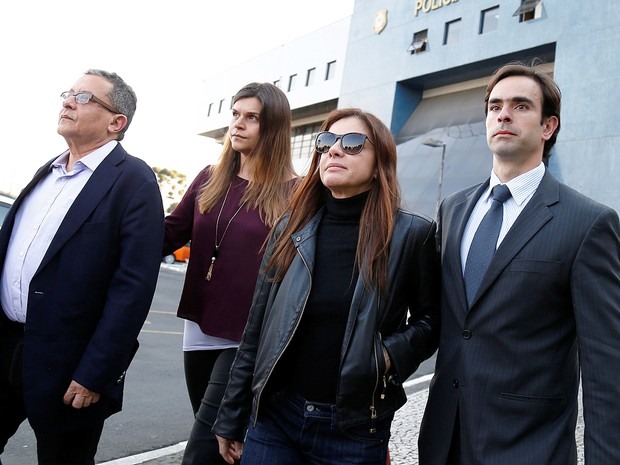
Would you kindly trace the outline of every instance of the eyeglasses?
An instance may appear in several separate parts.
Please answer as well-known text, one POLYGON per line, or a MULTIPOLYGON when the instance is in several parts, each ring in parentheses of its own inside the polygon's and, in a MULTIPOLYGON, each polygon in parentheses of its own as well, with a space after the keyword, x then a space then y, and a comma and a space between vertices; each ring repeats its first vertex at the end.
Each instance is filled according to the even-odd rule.
POLYGON ((319 153, 323 154, 328 152, 336 143, 339 139, 341 142, 341 146, 344 153, 350 155, 354 155, 358 154, 363 150, 366 140, 367 140, 374 145, 370 139, 364 134, 352 132, 340 135, 327 131, 323 131, 318 134, 315 141, 315 150, 319 153))
POLYGON ((92 100, 105 108, 109 111, 115 114, 122 114, 116 110, 108 104, 107 104, 102 100, 98 98, 89 92, 74 92, 66 91, 59 94, 63 101, 74 95, 76 103, 84 105, 88 103, 91 99, 92 100))

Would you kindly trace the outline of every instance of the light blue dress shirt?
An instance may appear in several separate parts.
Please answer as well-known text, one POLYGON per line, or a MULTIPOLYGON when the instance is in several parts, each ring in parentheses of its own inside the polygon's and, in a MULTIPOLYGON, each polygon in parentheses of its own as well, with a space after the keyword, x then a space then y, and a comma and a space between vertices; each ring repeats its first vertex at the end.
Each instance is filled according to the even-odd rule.
POLYGON ((1 304, 5 313, 10 320, 25 323, 27 314, 29 285, 55 235, 69 210, 97 167, 116 146, 118 141, 110 141, 74 163, 73 170, 67 173, 66 168, 69 157, 69 151, 64 152, 51 165, 50 173, 38 183, 24 200, 16 214, 0 280, 1 304))
MULTIPOLYGON (((544 164, 542 162, 537 167, 513 179, 506 183, 511 193, 511 198, 504 203, 502 228, 501 228, 496 248, 500 245, 502 241, 518 217, 534 194, 544 176, 545 170, 544 164)), ((491 193, 492 189, 501 182, 494 172, 491 172, 490 183, 489 187, 482 194, 474 208, 465 228, 461 245, 461 256, 462 270, 464 271, 468 253, 476 231, 486 213, 490 208, 492 200, 491 193)))

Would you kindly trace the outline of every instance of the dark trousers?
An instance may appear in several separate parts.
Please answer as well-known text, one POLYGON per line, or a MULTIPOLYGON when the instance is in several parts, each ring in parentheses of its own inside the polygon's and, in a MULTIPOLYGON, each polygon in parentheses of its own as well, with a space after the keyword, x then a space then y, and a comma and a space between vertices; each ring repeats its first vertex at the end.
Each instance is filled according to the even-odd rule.
MULTIPOLYGON (((24 405, 22 382, 22 365, 21 350, 24 334, 24 326, 16 323, 3 324, 0 330, 0 453, 2 453, 8 441, 15 433, 21 424, 27 417, 24 405)), ((34 431, 37 442, 38 465, 94 465, 94 459, 103 427, 103 421, 90 428, 86 428, 65 432, 46 432, 34 431)))
POLYGON ((218 444, 214 434, 211 430, 214 423, 228 382, 229 374, 236 352, 236 348, 222 350, 184 351, 184 358, 186 381, 190 398, 195 414, 195 419, 183 457, 182 465, 203 465, 226 464, 219 452, 218 444))
POLYGON ((103 428, 103 421, 101 423, 92 428, 85 428, 78 430, 60 433, 51 433, 47 432, 43 434, 35 432, 37 443, 37 456, 39 465, 95 465, 94 459, 103 428))
POLYGON ((0 455, 8 441, 15 433, 21 424, 26 418, 21 385, 21 346, 24 334, 24 325, 4 322, 0 329, 0 455))

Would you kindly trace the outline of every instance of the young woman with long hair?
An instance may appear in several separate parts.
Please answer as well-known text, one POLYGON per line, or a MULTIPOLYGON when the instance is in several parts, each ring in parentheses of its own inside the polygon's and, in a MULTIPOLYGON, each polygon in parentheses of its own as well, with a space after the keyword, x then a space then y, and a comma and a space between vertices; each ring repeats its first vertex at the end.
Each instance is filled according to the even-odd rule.
POLYGON ((269 83, 251 83, 242 88, 233 98, 232 117, 219 161, 216 165, 206 167, 196 178, 173 213, 166 218, 166 234, 163 253, 167 255, 191 239, 191 253, 177 316, 185 319, 183 346, 186 383, 195 418, 195 422, 185 452, 183 464, 223 463, 218 451, 217 441, 210 431, 228 379, 228 374, 246 322, 268 232, 287 207, 296 178, 291 159, 291 112, 287 98, 281 90, 269 83))

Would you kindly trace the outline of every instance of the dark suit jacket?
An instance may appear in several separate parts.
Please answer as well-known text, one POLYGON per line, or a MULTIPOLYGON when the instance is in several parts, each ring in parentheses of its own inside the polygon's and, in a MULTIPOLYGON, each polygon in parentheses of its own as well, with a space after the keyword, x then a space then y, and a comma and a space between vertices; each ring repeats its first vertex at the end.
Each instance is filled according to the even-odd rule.
POLYGON ((438 238, 442 251, 442 313, 441 336, 436 368, 419 437, 420 465, 445 464, 457 411, 460 419, 464 465, 576 465, 575 431, 580 368, 582 372, 586 463, 591 465, 620 464, 620 227, 617 213, 558 182, 547 172, 535 194, 517 219, 498 249, 469 311, 467 307, 460 256, 460 246, 465 226, 475 204, 488 183, 462 191, 446 199, 441 208, 438 238))
MULTIPOLYGON (((158 274, 163 236, 163 212, 160 192, 153 172, 143 161, 129 155, 119 144, 99 165, 67 213, 30 284, 23 350, 23 380, 25 405, 30 423, 35 431, 74 429, 99 421, 121 409, 124 374, 137 346, 137 337, 149 310, 158 274), (63 396, 72 379, 91 390, 101 394, 101 400, 88 408, 77 410, 63 404, 63 396)), ((16 212, 32 189, 50 170, 50 162, 42 167, 16 200, 0 231, 0 266, 3 266, 16 212)), ((0 325, 7 322, 4 312, 0 311, 0 325)))

